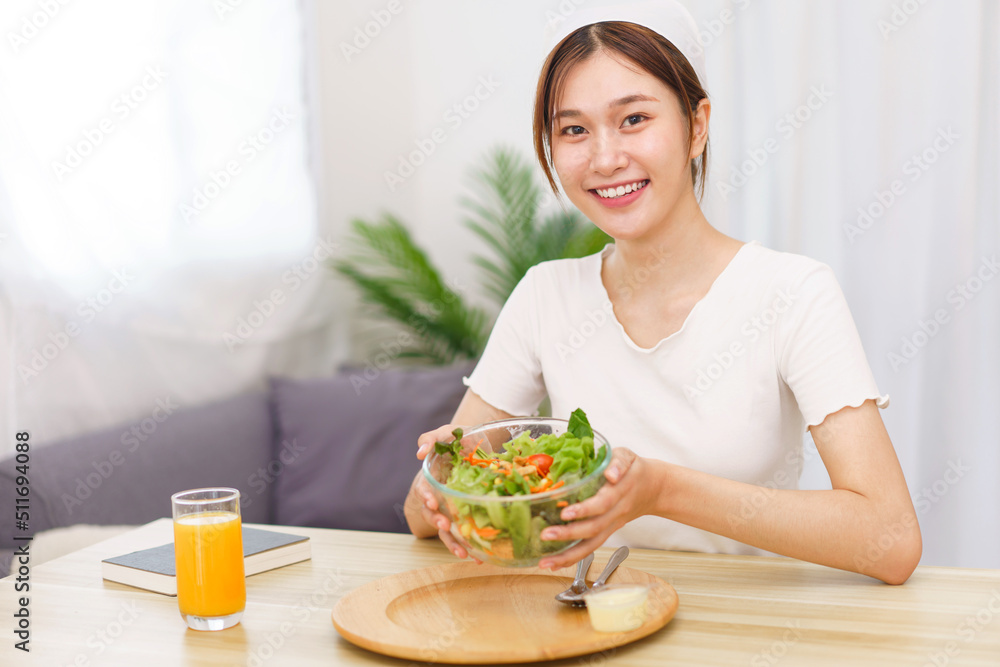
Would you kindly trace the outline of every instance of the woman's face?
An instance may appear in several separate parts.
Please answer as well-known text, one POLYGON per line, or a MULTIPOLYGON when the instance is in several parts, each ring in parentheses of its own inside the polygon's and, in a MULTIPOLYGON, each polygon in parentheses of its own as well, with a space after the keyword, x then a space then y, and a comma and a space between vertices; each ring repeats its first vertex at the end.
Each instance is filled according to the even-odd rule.
POLYGON ((617 240, 639 240, 660 228, 682 197, 694 197, 690 169, 691 153, 700 154, 704 142, 696 141, 689 152, 686 120, 674 92, 655 77, 601 51, 587 60, 577 64, 568 72, 562 93, 555 105, 552 142, 553 164, 564 191, 577 208, 601 229, 617 240))

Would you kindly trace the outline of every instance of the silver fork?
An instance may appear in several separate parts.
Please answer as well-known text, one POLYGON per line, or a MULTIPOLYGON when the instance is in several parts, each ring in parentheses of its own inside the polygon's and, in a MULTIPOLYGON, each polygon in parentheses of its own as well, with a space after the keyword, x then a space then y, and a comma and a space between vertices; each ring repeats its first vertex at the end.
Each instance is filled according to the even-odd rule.
POLYGON ((590 553, 578 563, 575 579, 568 589, 556 595, 556 600, 570 604, 575 604, 581 595, 587 591, 586 579, 586 575, 594 559, 594 554, 590 553))
MULTIPOLYGON (((605 585, 606 581, 617 568, 629 555, 629 549, 625 546, 621 546, 612 555, 602 572, 589 590, 592 591, 605 585)), ((557 595, 556 599, 561 602, 577 607, 586 607, 586 600, 585 595, 588 591, 585 584, 581 592, 574 592, 572 588, 557 595)))

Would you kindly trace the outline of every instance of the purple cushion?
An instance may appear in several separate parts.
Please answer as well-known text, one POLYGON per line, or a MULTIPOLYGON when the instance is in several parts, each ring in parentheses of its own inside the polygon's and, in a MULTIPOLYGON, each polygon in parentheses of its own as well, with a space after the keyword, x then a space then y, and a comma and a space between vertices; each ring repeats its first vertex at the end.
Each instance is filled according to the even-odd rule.
POLYGON ((282 469, 275 469, 275 522, 285 525, 402 532, 408 531, 401 507, 420 462, 415 458, 417 436, 450 421, 466 390, 461 378, 471 372, 472 364, 407 370, 385 370, 368 382, 361 370, 346 371, 332 378, 304 380, 272 379, 271 391, 279 437, 272 458, 283 462, 282 469))
MULTIPOLYGON (((47 445, 32 443, 30 466, 31 497, 30 530, 18 535, 26 535, 48 529, 83 523, 99 525, 140 524, 171 515, 170 495, 180 490, 210 486, 238 487, 242 494, 241 512, 247 522, 269 522, 271 486, 261 479, 260 471, 267 468, 275 434, 266 394, 258 391, 198 407, 180 408, 169 401, 163 401, 146 419, 47 445)), ((14 508, 15 462, 13 458, 0 462, 0 507, 14 508)), ((0 521, 0 548, 13 548, 13 521, 0 521)))

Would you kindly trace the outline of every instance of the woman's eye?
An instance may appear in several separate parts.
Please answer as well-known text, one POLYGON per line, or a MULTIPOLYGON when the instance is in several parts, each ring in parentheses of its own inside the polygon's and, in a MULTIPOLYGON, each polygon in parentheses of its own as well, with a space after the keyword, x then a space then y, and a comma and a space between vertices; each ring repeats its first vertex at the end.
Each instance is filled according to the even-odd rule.
POLYGON ((585 130, 580 126, 567 126, 561 130, 561 134, 574 136, 582 134, 585 130))
POLYGON ((642 122, 646 117, 641 114, 633 114, 625 119, 623 125, 627 127, 634 126, 642 122))

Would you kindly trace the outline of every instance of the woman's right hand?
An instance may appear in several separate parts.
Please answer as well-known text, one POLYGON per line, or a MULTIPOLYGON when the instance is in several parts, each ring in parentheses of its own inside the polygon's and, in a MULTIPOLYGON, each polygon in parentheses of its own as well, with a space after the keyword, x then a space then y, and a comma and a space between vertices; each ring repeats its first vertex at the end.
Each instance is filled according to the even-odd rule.
MULTIPOLYGON (((430 485, 420 471, 416 476, 410 490, 409 496, 405 505, 407 518, 412 533, 418 537, 429 537, 435 530, 446 547, 459 558, 467 558, 469 554, 450 532, 450 520, 441 512, 430 485)), ((433 451, 435 442, 450 442, 454 437, 451 432, 460 426, 453 424, 448 424, 420 435, 418 439, 417 459, 423 460, 433 451)))

